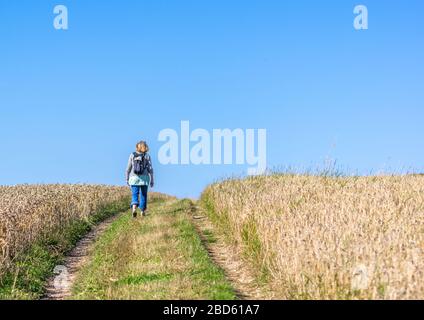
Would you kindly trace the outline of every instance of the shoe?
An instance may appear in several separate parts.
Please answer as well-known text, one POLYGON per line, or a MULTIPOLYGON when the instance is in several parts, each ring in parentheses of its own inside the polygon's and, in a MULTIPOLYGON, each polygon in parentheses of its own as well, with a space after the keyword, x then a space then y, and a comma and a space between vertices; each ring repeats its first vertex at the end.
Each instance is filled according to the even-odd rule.
POLYGON ((133 218, 136 218, 137 216, 137 210, 133 210, 132 213, 133 218))
POLYGON ((144 218, 146 215, 146 211, 142 211, 141 213, 144 218))

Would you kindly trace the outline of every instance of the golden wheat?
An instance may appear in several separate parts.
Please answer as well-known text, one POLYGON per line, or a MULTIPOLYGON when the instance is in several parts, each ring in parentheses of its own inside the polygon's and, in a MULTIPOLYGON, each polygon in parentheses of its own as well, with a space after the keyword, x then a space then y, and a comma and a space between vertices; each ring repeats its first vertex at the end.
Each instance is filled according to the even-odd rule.
POLYGON ((265 276, 275 298, 287 299, 424 299, 424 176, 345 177, 341 178, 298 175, 276 175, 250 178, 243 180, 230 180, 207 187, 202 197, 213 219, 228 236, 236 246, 257 267, 258 273, 265 276))
POLYGON ((88 185, 23 185, 19 186, 0 186, 0 274, 9 267, 14 257, 42 237, 67 225, 74 220, 86 219, 104 206, 117 201, 121 201, 128 197, 129 192, 128 188, 120 187, 88 185))

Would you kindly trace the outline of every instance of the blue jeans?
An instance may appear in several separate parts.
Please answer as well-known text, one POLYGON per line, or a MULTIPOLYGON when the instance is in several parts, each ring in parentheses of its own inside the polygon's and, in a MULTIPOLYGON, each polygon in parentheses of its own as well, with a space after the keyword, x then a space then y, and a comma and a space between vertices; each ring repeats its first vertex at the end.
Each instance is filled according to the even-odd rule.
POLYGON ((131 186, 132 194, 132 198, 131 207, 134 205, 141 208, 144 212, 147 208, 147 202, 148 186, 131 186))

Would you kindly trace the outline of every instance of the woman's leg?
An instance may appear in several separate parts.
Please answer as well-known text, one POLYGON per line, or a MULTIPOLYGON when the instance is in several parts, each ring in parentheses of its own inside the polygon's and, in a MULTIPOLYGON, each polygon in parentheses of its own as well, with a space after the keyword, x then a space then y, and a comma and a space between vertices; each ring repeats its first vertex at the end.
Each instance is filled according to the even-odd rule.
POLYGON ((133 214, 136 213, 136 210, 140 203, 139 202, 140 187, 138 186, 131 186, 132 194, 132 200, 131 205, 133 214))
POLYGON ((147 200, 148 190, 148 186, 141 186, 140 206, 140 207, 143 212, 146 211, 147 207, 147 200))

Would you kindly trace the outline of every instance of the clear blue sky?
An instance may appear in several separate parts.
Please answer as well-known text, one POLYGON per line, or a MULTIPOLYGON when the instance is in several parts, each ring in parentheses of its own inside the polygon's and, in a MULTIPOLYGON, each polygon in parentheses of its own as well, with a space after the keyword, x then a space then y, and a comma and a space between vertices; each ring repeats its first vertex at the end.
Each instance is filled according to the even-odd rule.
MULTIPOLYGON (((0 133, 1 139, 0 184, 68 182, 124 184, 124 171, 129 153, 139 139, 149 140, 154 158, 162 144, 157 138, 159 131, 165 128, 179 129, 181 120, 190 120, 192 128, 265 128, 268 132, 268 163, 270 167, 281 166, 307 167, 321 165, 328 156, 348 170, 361 173, 406 170, 424 171, 424 87, 424 2, 420 0, 306 1, 227 0, 131 1, 41 1, 0 1, 0 133), (369 31, 355 31, 353 27, 353 7, 363 3, 369 8, 369 31), (69 31, 58 31, 53 28, 53 6, 63 4, 69 8, 69 31)), ((198 196, 204 186, 218 178, 244 172, 245 166, 162 166, 155 160, 157 190, 183 196, 198 196)))

